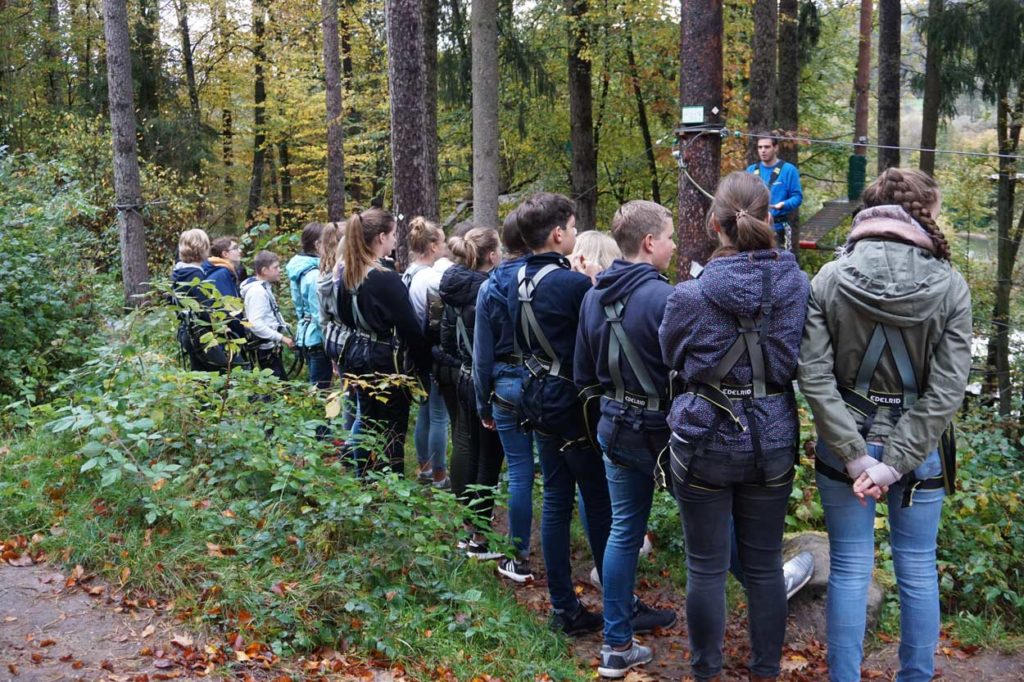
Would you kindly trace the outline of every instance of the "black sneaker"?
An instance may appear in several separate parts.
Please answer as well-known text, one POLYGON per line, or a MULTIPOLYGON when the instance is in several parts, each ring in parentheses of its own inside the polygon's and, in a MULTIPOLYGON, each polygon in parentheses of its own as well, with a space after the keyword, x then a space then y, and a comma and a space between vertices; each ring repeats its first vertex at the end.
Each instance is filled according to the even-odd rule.
POLYGON ((603 677, 612 678, 623 678, 631 668, 649 663, 654 657, 651 649, 641 645, 634 640, 629 649, 619 651, 606 644, 602 646, 600 654, 601 663, 598 669, 598 674, 603 677))
POLYGON ((637 598, 634 602, 632 615, 630 621, 634 634, 642 634, 649 633, 658 628, 665 629, 673 626, 677 620, 677 614, 672 609, 658 609, 650 607, 637 598))
POLYGON ((486 542, 477 542, 470 539, 466 548, 466 555, 470 558, 480 560, 491 560, 498 559, 504 556, 503 552, 490 551, 486 542))
POLYGON ((571 616, 565 612, 552 612, 549 624, 550 628, 555 631, 560 631, 569 636, 573 636, 601 631, 604 625, 603 614, 590 612, 581 603, 577 612, 571 616))
POLYGON ((507 578, 521 584, 531 582, 535 579, 526 561, 517 561, 510 558, 506 558, 498 562, 498 573, 507 578))

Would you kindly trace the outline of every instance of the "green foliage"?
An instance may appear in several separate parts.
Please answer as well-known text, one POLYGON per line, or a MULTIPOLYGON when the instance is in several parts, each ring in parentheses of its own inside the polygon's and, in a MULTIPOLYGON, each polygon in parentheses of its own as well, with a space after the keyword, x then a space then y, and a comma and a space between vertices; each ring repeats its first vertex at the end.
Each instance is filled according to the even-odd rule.
MULTIPOLYGON (((41 161, 31 155, 13 155, 0 148, 0 260, 4 265, 0 270, 0 327, 3 331, 0 347, 0 404, 13 400, 33 402, 39 399, 46 384, 83 360, 88 349, 86 340, 101 323, 98 312, 101 308, 99 279, 92 265, 92 257, 96 251, 96 241, 80 224, 97 213, 82 186, 72 175, 67 165, 54 161, 41 161)), ((8 424, 13 412, 0 413, 0 426, 8 424)))
POLYGON ((283 384, 265 372, 232 371, 230 375, 183 372, 174 367, 168 353, 173 322, 167 308, 132 318, 122 340, 101 349, 60 387, 68 397, 36 409, 35 418, 47 425, 0 456, 0 535, 45 533, 44 549, 115 577, 130 568, 129 589, 174 599, 178 616, 223 632, 244 631, 246 641, 264 641, 278 654, 339 645, 402 665, 426 679, 440 668, 450 669, 458 680, 483 671, 508 679, 533 678, 546 672, 556 679, 582 679, 564 643, 519 606, 488 568, 453 550, 465 513, 454 497, 390 475, 358 480, 340 458, 333 443, 316 439, 317 427, 325 424, 322 397, 307 384, 283 384))

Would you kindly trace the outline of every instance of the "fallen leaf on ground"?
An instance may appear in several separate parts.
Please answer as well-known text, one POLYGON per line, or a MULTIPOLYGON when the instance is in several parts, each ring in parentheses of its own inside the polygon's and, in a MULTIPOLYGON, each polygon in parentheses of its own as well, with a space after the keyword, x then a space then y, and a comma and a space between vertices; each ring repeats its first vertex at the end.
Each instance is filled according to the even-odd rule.
POLYGON ((192 646, 193 642, 192 638, 187 635, 177 635, 172 638, 171 642, 176 645, 184 649, 192 646))
POLYGON ((145 627, 142 632, 141 635, 142 638, 146 638, 152 635, 155 631, 155 626, 151 624, 145 627))

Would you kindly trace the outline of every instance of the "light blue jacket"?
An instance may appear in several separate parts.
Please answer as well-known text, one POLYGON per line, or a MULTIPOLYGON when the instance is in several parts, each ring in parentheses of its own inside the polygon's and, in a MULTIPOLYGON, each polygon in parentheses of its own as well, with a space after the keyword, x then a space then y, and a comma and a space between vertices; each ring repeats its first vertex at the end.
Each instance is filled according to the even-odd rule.
POLYGON ((319 305, 317 286, 319 275, 319 257, 305 254, 298 254, 289 261, 286 267, 286 271, 289 281, 291 296, 296 312, 297 326, 295 336, 295 343, 301 347, 318 347, 322 345, 323 338, 320 326, 319 305))
POLYGON ((757 174, 767 187, 774 169, 781 164, 781 169, 778 176, 769 188, 771 205, 784 202, 783 209, 769 209, 776 224, 776 229, 781 229, 782 223, 786 221, 789 215, 802 205, 803 196, 799 173, 795 166, 779 159, 775 166, 768 167, 759 162, 748 167, 747 172, 757 174))

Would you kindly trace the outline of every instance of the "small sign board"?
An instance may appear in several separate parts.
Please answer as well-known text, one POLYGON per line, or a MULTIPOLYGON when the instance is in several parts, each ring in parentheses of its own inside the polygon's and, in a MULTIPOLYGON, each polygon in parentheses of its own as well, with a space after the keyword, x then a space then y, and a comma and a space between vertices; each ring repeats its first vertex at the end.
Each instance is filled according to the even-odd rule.
POLYGON ((704 112, 704 106, 683 106, 681 112, 681 121, 683 125, 699 125, 705 123, 704 112))

